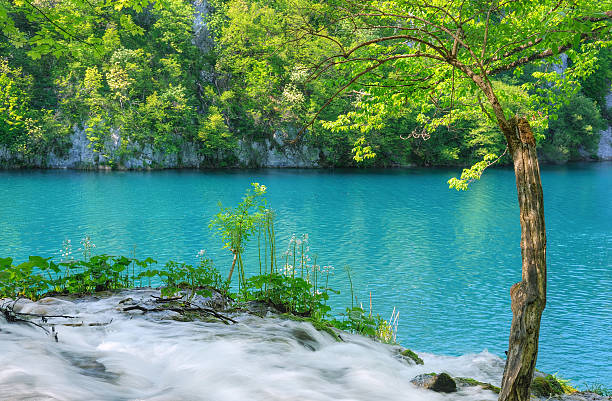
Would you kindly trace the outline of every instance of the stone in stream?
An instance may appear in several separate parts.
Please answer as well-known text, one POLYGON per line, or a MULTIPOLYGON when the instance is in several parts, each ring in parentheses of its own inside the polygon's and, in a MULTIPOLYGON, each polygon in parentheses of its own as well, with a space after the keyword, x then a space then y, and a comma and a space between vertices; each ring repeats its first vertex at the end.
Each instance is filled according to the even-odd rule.
POLYGON ((457 386, 455 382, 451 376, 446 373, 435 374, 435 373, 428 374, 421 374, 410 381, 418 387, 422 387, 434 391, 444 393, 449 393, 457 391, 457 386))
POLYGON ((413 351, 409 349, 398 348, 397 351, 402 360, 404 360, 412 364, 420 365, 424 365, 424 361, 413 351))

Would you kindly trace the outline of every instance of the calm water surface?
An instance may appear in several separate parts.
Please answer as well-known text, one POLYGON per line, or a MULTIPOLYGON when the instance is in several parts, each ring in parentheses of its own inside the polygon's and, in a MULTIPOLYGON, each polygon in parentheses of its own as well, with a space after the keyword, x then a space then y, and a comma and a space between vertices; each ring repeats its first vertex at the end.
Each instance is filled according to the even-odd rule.
MULTIPOLYGON (((59 255, 63 240, 71 239, 76 248, 84 233, 90 234, 98 252, 131 254, 135 246, 137 256, 152 256, 161 261, 172 259, 195 263, 198 250, 205 249, 222 271, 228 272, 231 258, 208 228, 208 222, 218 210, 217 203, 235 205, 251 182, 260 182, 269 187, 268 201, 277 212, 278 247, 284 249, 291 234, 309 233, 312 253, 320 265, 332 264, 336 269, 332 286, 343 292, 334 301, 337 310, 351 300, 342 267, 350 264, 358 296, 366 309, 370 292, 374 309, 388 317, 395 306, 400 312, 399 338, 402 344, 419 351, 455 355, 485 350, 503 356, 511 319, 509 287, 521 278, 519 239, 520 232, 513 171, 501 169, 491 171, 467 193, 451 192, 445 183, 457 170, 423 170, 347 171, 277 170, 125 172, 100 173, 67 171, 0 171, 0 256, 11 256, 22 262, 29 255, 59 255)), ((549 302, 543 316, 538 369, 572 379, 578 384, 598 382, 612 387, 612 163, 543 168, 543 178, 548 239, 549 302)), ((253 273, 260 269, 253 251, 245 266, 253 273)))

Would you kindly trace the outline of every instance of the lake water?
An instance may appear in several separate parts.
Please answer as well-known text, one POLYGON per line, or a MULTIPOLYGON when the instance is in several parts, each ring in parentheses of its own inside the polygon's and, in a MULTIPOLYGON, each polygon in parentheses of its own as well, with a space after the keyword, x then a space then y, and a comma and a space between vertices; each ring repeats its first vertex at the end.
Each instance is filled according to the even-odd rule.
MULTIPOLYGON (((367 309, 370 293, 374 309, 388 319, 394 307, 400 311, 399 340, 404 346, 423 352, 451 355, 477 353, 485 350, 503 357, 511 319, 509 287, 521 278, 518 209, 513 171, 504 169, 491 170, 469 191, 462 194, 447 188, 446 182, 457 170, 404 170, 253 170, 128 172, 29 171, 0 171, 0 257, 10 256, 21 262, 29 255, 59 256, 63 241, 70 238, 76 250, 84 234, 90 235, 99 253, 151 256, 163 263, 170 259, 196 263, 197 252, 203 248, 225 274, 230 269, 231 257, 207 226, 218 209, 217 202, 234 206, 252 181, 268 186, 267 200, 277 214, 276 230, 281 254, 292 234, 309 233, 312 256, 316 255, 318 264, 336 267, 331 286, 343 292, 332 299, 337 311, 351 301, 343 266, 350 265, 357 295, 367 309)), ((548 304, 543 316, 538 369, 572 379, 578 385, 596 382, 612 387, 612 163, 543 168, 542 173, 548 241, 548 304)), ((246 264, 247 272, 259 272, 254 240, 246 264)))

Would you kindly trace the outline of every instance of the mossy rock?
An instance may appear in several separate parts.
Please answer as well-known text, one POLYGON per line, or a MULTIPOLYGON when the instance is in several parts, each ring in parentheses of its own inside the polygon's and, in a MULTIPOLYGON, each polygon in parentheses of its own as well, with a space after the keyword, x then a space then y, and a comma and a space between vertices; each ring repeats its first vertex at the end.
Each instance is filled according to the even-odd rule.
POLYGON ((423 365, 424 363, 423 361, 416 353, 409 349, 407 349, 399 353, 402 355, 402 356, 408 358, 418 365, 423 365))
POLYGON ((535 377, 532 382, 530 389, 531 393, 535 396, 542 397, 548 397, 554 395, 561 395, 565 393, 565 390, 562 384, 552 375, 548 375, 544 377, 535 377))
POLYGON ((464 386, 468 387, 477 386, 481 387, 483 389, 491 391, 497 394, 499 394, 501 390, 500 388, 489 383, 481 382, 472 378, 456 377, 455 380, 460 386, 464 386))
POLYGON ((434 374, 422 374, 415 377, 411 381, 414 385, 437 392, 446 393, 457 392, 457 385, 455 381, 451 376, 446 373, 434 374))

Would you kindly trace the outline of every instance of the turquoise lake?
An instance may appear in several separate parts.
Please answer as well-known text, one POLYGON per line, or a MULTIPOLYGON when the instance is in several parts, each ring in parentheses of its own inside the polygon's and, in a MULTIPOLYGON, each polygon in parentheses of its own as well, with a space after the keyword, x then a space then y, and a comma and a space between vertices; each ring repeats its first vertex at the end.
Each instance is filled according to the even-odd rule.
MULTIPOLYGON (((0 171, 0 257, 10 256, 21 262, 31 255, 59 257, 64 239, 71 239, 76 253, 81 237, 90 235, 99 253, 150 256, 162 262, 172 259, 196 264, 198 251, 204 248, 224 275, 230 269, 231 257, 207 226, 220 202, 233 207, 253 181, 268 186, 267 200, 277 214, 276 229, 279 254, 285 251, 290 235, 310 234, 311 253, 320 265, 334 265, 335 271, 331 286, 342 293, 332 298, 336 313, 351 300, 343 265, 351 266, 358 299, 368 308, 370 292, 374 309, 388 319, 394 307, 400 311, 398 340, 415 351, 454 355, 488 350, 503 357, 511 319, 509 287, 521 279, 520 232, 514 175, 510 169, 491 169, 468 193, 449 190, 445 182, 460 171, 440 169, 412 169, 408 170, 248 170, 136 172, 0 171)), ((548 303, 543 316, 538 369, 572 379, 576 385, 598 382, 612 388, 612 163, 598 163, 542 168, 548 241, 548 303)), ((255 237, 245 264, 248 272, 259 272, 255 237)))

